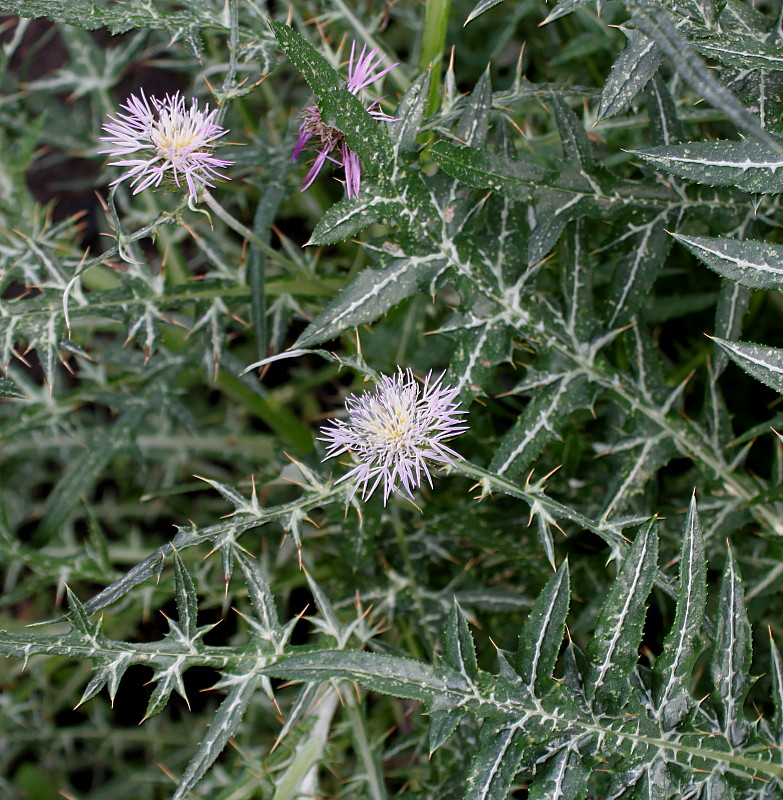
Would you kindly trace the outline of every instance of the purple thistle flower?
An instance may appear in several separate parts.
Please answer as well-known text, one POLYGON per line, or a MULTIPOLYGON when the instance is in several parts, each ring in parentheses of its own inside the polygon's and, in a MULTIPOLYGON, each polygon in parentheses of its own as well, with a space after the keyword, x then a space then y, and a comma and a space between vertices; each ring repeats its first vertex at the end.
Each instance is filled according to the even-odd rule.
POLYGON ((321 429, 319 440, 328 443, 325 460, 350 452, 358 464, 336 482, 354 480, 352 497, 361 486, 362 499, 368 499, 383 481, 384 506, 392 492, 401 492, 398 483, 410 498, 425 476, 431 488, 433 483, 427 461, 449 464, 462 457, 443 442, 469 429, 458 416, 468 412, 459 409, 458 389, 441 385, 443 374, 433 380, 430 372, 422 385, 416 381, 411 370, 399 369, 395 376, 382 375, 376 390, 348 397, 345 404, 348 415, 347 421, 336 420, 321 429))
MULTIPOLYGON (((358 195, 361 181, 361 165, 359 157, 345 144, 343 133, 323 123, 320 108, 313 103, 302 112, 302 120, 291 160, 295 161, 313 136, 318 140, 318 153, 305 178, 301 191, 305 191, 312 184, 326 162, 330 161, 344 168, 346 181, 346 193, 349 198, 358 195), (333 150, 339 150, 339 156, 332 155, 333 150)), ((353 41, 349 60, 347 90, 357 96, 361 90, 380 79, 396 66, 396 63, 379 70, 383 58, 382 54, 376 57, 379 49, 374 49, 367 53, 364 45, 358 59, 355 59, 356 43, 353 41)), ((378 121, 393 121, 397 118, 388 116, 380 109, 378 99, 365 108, 378 121)))
POLYGON ((213 188, 212 180, 229 179, 216 170, 229 166, 235 162, 216 158, 212 153, 217 139, 229 132, 215 123, 217 109, 210 111, 209 106, 200 111, 197 100, 192 98, 190 108, 186 108, 184 99, 178 92, 162 100, 152 97, 148 99, 142 90, 140 98, 132 95, 121 108, 127 113, 119 113, 102 126, 108 135, 100 138, 111 145, 100 151, 120 160, 111 161, 110 165, 130 168, 111 185, 130 179, 134 195, 151 186, 159 187, 165 179, 170 179, 177 187, 181 187, 181 177, 185 180, 190 195, 189 203, 197 201, 199 191, 203 186, 213 188), (125 157, 137 154, 133 159, 125 157))

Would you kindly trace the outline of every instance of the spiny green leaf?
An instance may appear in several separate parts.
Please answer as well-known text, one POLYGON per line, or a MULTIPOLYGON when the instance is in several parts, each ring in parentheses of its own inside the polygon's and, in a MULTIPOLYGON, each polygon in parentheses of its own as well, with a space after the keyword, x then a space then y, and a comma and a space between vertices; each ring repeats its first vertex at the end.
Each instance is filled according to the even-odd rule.
POLYGON ((505 720, 487 720, 482 727, 479 737, 478 748, 471 765, 463 800, 505 800, 510 785, 516 773, 527 743, 523 726, 519 724, 512 724, 505 720))
POLYGON ((430 71, 421 74, 413 83, 400 100, 395 116, 397 120, 390 128, 390 132, 396 161, 401 153, 413 153, 417 148, 416 140, 425 114, 430 84, 430 71))
POLYGON ((783 49, 770 47, 757 40, 733 32, 730 37, 724 34, 707 38, 702 38, 694 42, 695 48, 705 55, 711 57, 724 64, 747 70, 755 69, 768 70, 783 70, 783 49))
POLYGON ((649 83, 646 91, 647 103, 647 109, 650 122, 651 139, 657 145, 667 146, 675 144, 685 138, 682 124, 677 114, 676 104, 667 86, 659 76, 655 75, 649 83))
POLYGON ((262 636, 266 638, 276 637, 281 631, 279 620, 273 597, 268 584, 261 574, 257 564, 247 553, 238 548, 234 552, 234 556, 239 563, 248 589, 249 598, 259 627, 257 629, 262 636))
POLYGON ((473 188, 494 189, 524 202, 529 202, 533 196, 532 187, 538 184, 548 174, 548 170, 529 162, 508 159, 488 152, 440 141, 435 143, 431 149, 432 156, 446 173, 473 188))
MULTIPOLYGON (((728 279, 724 279, 719 293, 715 316, 715 336, 724 339, 733 339, 741 334, 743 326, 743 319, 749 305, 752 292, 743 286, 728 279)), ((728 363, 727 353, 716 343, 714 348, 715 354, 713 370, 714 380, 718 378, 728 363)))
POLYGON ((458 390, 462 403, 467 404, 475 397, 486 393, 486 387, 493 374, 495 365, 511 360, 513 347, 512 340, 513 334, 504 317, 494 318, 481 317, 471 314, 455 314, 439 332, 449 334, 455 341, 455 345, 446 379, 446 383, 458 390))
POLYGON ((751 343, 730 341, 715 337, 711 337, 734 362, 749 374, 771 388, 783 394, 783 350, 776 348, 751 343))
POLYGON ((489 116, 492 103, 492 93, 488 67, 482 74, 469 97, 461 114, 455 133, 455 138, 469 147, 479 148, 484 146, 487 140, 489 116))
POLYGON ((601 610, 594 635, 587 648, 589 667, 586 683, 588 696, 596 707, 617 712, 625 703, 629 689, 629 676, 636 663, 647 609, 646 600, 657 573, 657 556, 658 548, 657 521, 653 520, 637 532, 633 546, 626 556, 601 610))
POLYGON ((77 705, 81 705, 96 695, 106 685, 112 705, 113 705, 120 682, 124 674, 133 661, 133 655, 129 653, 121 653, 115 657, 102 659, 96 668, 95 673, 86 687, 77 705))
POLYGON ((342 87, 343 82, 338 74, 324 57, 295 31, 288 26, 274 20, 269 20, 269 24, 275 36, 288 57, 297 69, 303 76, 314 93, 320 97, 331 91, 337 91, 342 87))
POLYGON ((665 638, 661 655, 656 661, 653 676, 658 713, 665 728, 669 729, 677 725, 689 710, 691 674, 700 648, 700 637, 706 603, 706 584, 707 568, 695 497, 693 497, 688 512, 680 555, 679 586, 675 618, 672 628, 665 638))
POLYGON ((339 641, 341 625, 333 606, 320 586, 310 573, 306 571, 307 582, 314 599, 317 608, 322 618, 324 630, 339 641))
POLYGON ((683 244, 695 255, 709 267, 724 277, 750 288, 761 289, 783 289, 783 246, 757 241, 739 240, 717 237, 698 237, 672 234, 677 241, 683 244))
POLYGON ((164 665, 156 665, 152 680, 155 684, 144 716, 144 720, 148 719, 163 710, 167 704, 172 691, 176 691, 185 701, 189 707, 189 702, 184 684, 183 674, 188 665, 185 657, 180 656, 168 659, 168 663, 164 665))
POLYGON ((584 377, 580 372, 574 371, 567 374, 538 391, 501 442, 489 466, 490 471, 511 478, 527 470, 532 462, 552 439, 559 436, 561 426, 574 410, 589 403, 589 395, 584 377))
POLYGON ((450 667, 461 674, 468 683, 477 683, 479 675, 474 643, 464 613, 455 600, 447 621, 444 637, 443 660, 450 667))
MULTIPOLYGON (((201 779, 220 754, 230 739, 236 732, 253 697, 260 678, 256 674, 231 676, 231 689, 217 710, 208 727, 206 732, 179 783, 172 800, 183 800, 201 779)), ((221 683, 225 684, 227 680, 225 676, 221 683)))
POLYGON ((537 696, 543 696, 552 685, 552 676, 563 638, 570 597, 568 561, 559 567, 537 599, 524 625, 520 638, 518 650, 508 659, 531 692, 537 696))
POLYGON ((264 674, 296 681, 312 681, 323 682, 333 678, 343 678, 356 681, 362 685, 381 693, 420 701, 428 705, 441 697, 446 699, 451 690, 464 691, 468 688, 461 676, 451 670, 433 667, 414 660, 371 653, 322 650, 316 652, 291 656, 280 660, 262 670, 264 674))
POLYGON ((198 58, 202 50, 200 29, 206 27, 226 28, 221 15, 205 13, 204 3, 195 3, 184 7, 178 3, 149 3, 142 0, 126 0, 121 4, 110 4, 91 0, 4 0, 2 7, 3 11, 28 18, 45 17, 53 21, 90 30, 106 26, 113 34, 124 33, 135 28, 156 29, 166 30, 173 40, 183 39, 198 58))
POLYGON ((748 725, 743 710, 745 697, 753 682, 749 674, 752 656, 751 643, 751 631, 746 609, 742 579, 731 549, 729 548, 721 583, 713 652, 710 664, 710 673, 713 683, 712 697, 726 738, 736 747, 746 738, 748 725))
POLYGON ((636 6, 633 12, 633 20, 636 27, 655 41, 663 53, 669 57, 678 73, 692 88, 709 102, 726 113, 735 125, 754 136, 774 152, 780 154, 782 149, 780 143, 768 134, 755 116, 742 105, 730 91, 718 81, 700 58, 691 49, 687 40, 680 32, 676 23, 676 18, 667 8, 651 6, 636 6))
POLYGON ((175 594, 178 617, 178 626, 182 633, 191 641, 196 637, 198 632, 197 619, 198 602, 194 584, 178 552, 174 551, 175 579, 175 594))
POLYGON ((480 0, 468 16, 464 24, 466 25, 489 9, 504 1, 502 0, 480 0))
POLYGON ((554 113, 566 159, 574 166, 582 170, 591 171, 594 165, 591 146, 583 125, 560 94, 555 94, 552 99, 554 113))
POLYGON ((561 271, 562 289, 566 310, 565 319, 567 330, 579 341, 588 341, 595 330, 597 322, 593 305, 592 276, 593 270, 585 239, 586 227, 583 220, 578 220, 570 226, 561 242, 561 271))
POLYGON ((739 141, 697 142, 636 150, 636 154, 655 167, 695 182, 716 186, 735 186, 745 191, 766 194, 777 194, 783 191, 783 155, 769 146, 752 140, 739 141))
POLYGON ((633 226, 632 230, 639 231, 631 240, 632 244, 627 253, 620 260, 612 277, 611 294, 607 303, 607 312, 610 327, 618 327, 629 322, 639 309, 664 265, 671 249, 671 238, 665 230, 667 215, 662 213, 646 224, 633 226))
POLYGON ((432 710, 429 715, 430 719, 430 725, 428 739, 428 746, 430 754, 434 753, 438 749, 453 735, 460 722, 467 712, 465 706, 441 710, 432 710))
POLYGON ((359 273, 307 328, 295 342, 293 347, 306 347, 334 338, 346 330, 375 320, 391 308, 414 293, 421 285, 426 285, 440 263, 438 256, 412 257, 406 258, 395 258, 382 270, 368 268, 359 273))
POLYGON ((567 15, 588 2, 588 0, 558 0, 556 5, 541 24, 547 24, 567 15))
POLYGON ((586 796, 591 769, 585 766, 579 751, 570 747, 563 747, 554 756, 549 758, 537 772, 536 778, 530 785, 528 791, 528 800, 580 800, 586 796))
POLYGON ((81 637, 90 641, 96 640, 99 635, 100 625, 100 621, 94 622, 90 621, 88 613, 83 605, 69 587, 65 587, 69 606, 68 620, 74 632, 78 633, 81 637))
POLYGON ((602 91, 597 117, 598 122, 613 116, 624 110, 647 84, 656 72, 660 63, 661 57, 660 51, 653 40, 636 30, 622 28, 628 40, 626 47, 615 61, 602 91))
POLYGON ((312 245, 320 245, 333 244, 347 239, 375 221, 378 217, 387 213, 393 208, 391 204, 374 195, 362 192, 357 196, 347 197, 330 207, 320 219, 313 232, 307 244, 312 245))

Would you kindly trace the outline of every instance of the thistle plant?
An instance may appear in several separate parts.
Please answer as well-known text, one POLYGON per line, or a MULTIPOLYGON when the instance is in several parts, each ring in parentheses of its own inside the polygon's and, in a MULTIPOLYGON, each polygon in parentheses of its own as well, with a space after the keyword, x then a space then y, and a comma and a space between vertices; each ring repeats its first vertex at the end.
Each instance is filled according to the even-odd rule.
POLYGON ((369 5, 303 0, 291 9, 235 0, 106 4, 66 0, 0 0, 5 13, 0 140, 0 650, 0 799, 387 798, 687 800, 783 798, 783 601, 782 341, 777 331, 783 252, 778 230, 783 158, 783 49, 778 16, 740 2, 623 4, 488 2, 369 5), (316 178, 329 161, 344 170, 345 191, 316 178))

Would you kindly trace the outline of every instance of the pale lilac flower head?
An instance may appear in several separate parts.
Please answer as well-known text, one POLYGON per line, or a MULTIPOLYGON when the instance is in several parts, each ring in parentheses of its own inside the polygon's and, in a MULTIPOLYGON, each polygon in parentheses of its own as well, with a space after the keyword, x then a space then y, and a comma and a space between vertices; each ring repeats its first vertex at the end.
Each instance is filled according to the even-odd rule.
POLYGON ((125 113, 119 113, 103 126, 106 136, 100 138, 110 146, 100 151, 117 159, 109 165, 129 168, 112 185, 130 179, 135 194, 151 186, 159 187, 165 179, 180 187, 183 178, 190 194, 189 202, 195 202, 202 187, 213 187, 212 180, 228 178, 217 171, 234 163, 213 156, 215 141, 229 132, 215 122, 217 109, 210 111, 208 104, 200 111, 197 99, 192 99, 189 109, 178 92, 161 100, 155 97, 147 98, 142 90, 140 97, 133 96, 121 107, 125 113))
MULTIPOLYGON (((315 180, 327 160, 345 168, 346 192, 349 197, 357 196, 361 181, 361 166, 359 158, 345 143, 342 132, 330 127, 323 122, 319 106, 313 103, 302 112, 302 120, 291 160, 296 160, 311 138, 316 137, 318 153, 304 180, 302 191, 306 190, 315 180)), ((351 45, 351 54, 349 60, 347 90, 357 96, 361 90, 385 76, 396 64, 379 69, 384 55, 378 55, 378 49, 374 49, 367 53, 364 45, 358 58, 355 58, 356 42, 351 45)), ((397 118, 386 115, 379 107, 379 100, 375 100, 365 109, 378 121, 393 121, 397 118)))
POLYGON ((414 489, 420 486, 424 476, 432 488, 432 480, 428 462, 451 464, 462 456, 443 443, 468 429, 459 416, 468 412, 459 409, 458 390, 441 384, 443 374, 433 380, 432 373, 428 374, 423 385, 416 381, 411 370, 398 368, 398 374, 391 376, 382 375, 374 391, 348 397, 345 404, 348 415, 347 421, 336 420, 321 429, 319 439, 328 443, 325 460, 350 451, 357 464, 337 482, 352 480, 354 484, 353 496, 360 487, 363 500, 368 499, 382 482, 385 505, 392 492, 406 493, 411 498, 414 489))

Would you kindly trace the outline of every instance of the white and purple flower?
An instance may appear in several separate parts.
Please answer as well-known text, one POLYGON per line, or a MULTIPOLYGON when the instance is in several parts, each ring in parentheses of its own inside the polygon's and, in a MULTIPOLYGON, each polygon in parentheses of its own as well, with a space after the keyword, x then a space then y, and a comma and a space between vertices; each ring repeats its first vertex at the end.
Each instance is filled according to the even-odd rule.
POLYGON ((337 482, 354 480, 353 496, 360 488, 362 497, 366 501, 383 482, 384 506, 393 492, 405 493, 410 497, 425 477, 431 488, 432 480, 428 462, 451 464, 462 456, 443 443, 468 429, 460 416, 468 412, 459 409, 458 390, 441 384, 443 374, 433 379, 430 372, 422 384, 416 381, 411 370, 398 368, 398 374, 391 376, 382 375, 376 390, 348 397, 345 404, 348 415, 347 421, 336 420, 321 429, 319 439, 328 443, 325 460, 350 452, 357 464, 337 482))
MULTIPOLYGON (((345 173, 347 197, 357 196, 360 188, 362 171, 359 157, 347 146, 342 133, 323 122, 320 109, 316 103, 307 107, 302 113, 303 120, 301 124, 291 160, 295 161, 313 136, 317 141, 318 154, 305 177, 301 191, 305 191, 312 184, 326 162, 330 161, 343 167, 345 173), (334 150, 339 151, 339 155, 333 155, 334 150)), ((379 70, 384 55, 377 56, 379 49, 374 49, 367 53, 364 45, 359 57, 355 59, 356 42, 351 45, 351 54, 349 60, 347 90, 357 96, 361 90, 385 76, 397 63, 379 70)), ((379 100, 375 100, 365 109, 378 121, 393 121, 397 118, 386 115, 379 107, 379 100)))
POLYGON ((129 168, 112 185, 130 179, 134 195, 151 186, 159 187, 165 179, 180 187, 182 179, 188 187, 190 204, 197 201, 199 191, 204 187, 214 188, 213 180, 229 179, 217 171, 235 162, 216 158, 213 154, 216 141, 229 131, 215 122, 217 109, 210 111, 209 106, 199 111, 197 99, 192 99, 189 109, 178 92, 161 100, 155 97, 147 98, 142 90, 140 97, 132 96, 121 107, 125 113, 119 113, 103 126, 106 136, 100 138, 110 146, 100 151, 118 160, 111 161, 109 165, 129 168))

